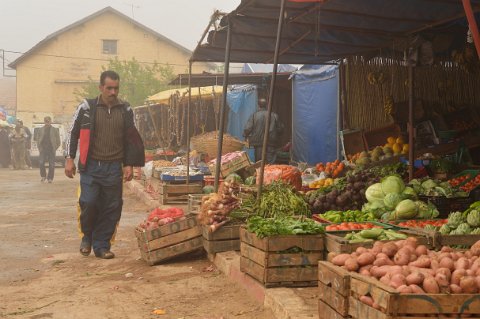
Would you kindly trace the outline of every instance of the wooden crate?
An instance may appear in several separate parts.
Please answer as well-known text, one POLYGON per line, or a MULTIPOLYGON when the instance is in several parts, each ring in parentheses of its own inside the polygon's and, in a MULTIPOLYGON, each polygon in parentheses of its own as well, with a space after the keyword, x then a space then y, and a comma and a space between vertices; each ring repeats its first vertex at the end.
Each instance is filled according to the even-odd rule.
POLYGON ((378 128, 368 131, 364 131, 364 137, 367 150, 370 150, 377 146, 384 146, 387 142, 387 138, 392 136, 392 137, 396 138, 401 135, 401 131, 400 127, 396 124, 392 124, 387 126, 378 128))
POLYGON ((360 275, 356 273, 351 273, 350 281, 351 287, 351 295, 349 301, 349 313, 353 318, 360 319, 366 318, 373 319, 417 319, 454 317, 461 314, 472 314, 474 318, 480 318, 480 299, 478 294, 403 294, 373 278, 360 275), (359 301, 359 297, 369 294, 379 306, 382 310, 378 310, 359 301))
POLYGON ((210 254, 227 251, 240 251, 240 224, 235 225, 226 225, 221 227, 213 233, 208 230, 209 226, 202 226, 202 232, 204 249, 210 254))
MULTIPOLYGON (((230 174, 235 172, 243 168, 249 167, 251 165, 250 161, 246 152, 242 152, 241 156, 238 157, 226 163, 221 164, 220 171, 220 176, 225 178, 226 177, 230 174)), ((211 173, 215 175, 216 169, 216 164, 210 164, 209 167, 211 173)))
POLYGON ((241 241, 240 248, 241 252, 240 269, 242 272, 246 273, 260 282, 266 287, 286 287, 309 286, 317 286, 318 282, 318 261, 324 259, 324 235, 302 235, 274 236, 261 239, 254 234, 249 232, 242 226, 240 229, 240 237, 241 241), (288 252, 293 248, 301 249, 303 252, 288 252))
POLYGON ((200 207, 202 202, 202 198, 207 195, 203 194, 188 194, 188 208, 187 213, 192 214, 199 214, 200 210, 200 207))
POLYGON ((150 231, 146 231, 142 229, 136 229, 135 233, 142 258, 149 264, 153 265, 172 258, 198 249, 203 247, 201 232, 201 228, 198 224, 196 216, 188 215, 186 219, 164 225, 150 231))
POLYGON ((438 236, 439 246, 458 246, 456 245, 470 247, 478 241, 480 240, 480 235, 445 235, 438 233, 437 232, 438 236))
POLYGON ((330 307, 334 309, 338 316, 342 317, 348 316, 350 288, 350 275, 348 271, 343 268, 336 266, 329 262, 323 261, 319 261, 318 266, 319 296, 320 301, 325 303, 330 307))
POLYGON ((159 192, 159 200, 161 205, 170 204, 188 204, 188 194, 197 194, 202 192, 202 182, 192 182, 188 184, 184 183, 181 184, 162 181, 160 185, 159 192))
POLYGON ((331 307, 326 303, 320 300, 318 302, 318 307, 319 319, 348 319, 352 317, 348 315, 344 316, 343 316, 334 309, 331 307))
MULTIPOLYGON (((348 243, 350 242, 343 237, 349 232, 344 233, 327 233, 325 238, 326 248, 327 252, 344 253, 350 253, 355 251, 359 247, 364 247, 369 248, 373 247, 374 241, 358 243, 348 243)), ((419 244, 424 245, 428 248, 431 249, 435 248, 436 243, 434 238, 429 236, 428 233, 418 230, 412 230, 402 229, 400 230, 395 230, 398 232, 407 234, 409 236, 417 238, 419 244)), ((389 242, 387 240, 381 242, 389 242)))

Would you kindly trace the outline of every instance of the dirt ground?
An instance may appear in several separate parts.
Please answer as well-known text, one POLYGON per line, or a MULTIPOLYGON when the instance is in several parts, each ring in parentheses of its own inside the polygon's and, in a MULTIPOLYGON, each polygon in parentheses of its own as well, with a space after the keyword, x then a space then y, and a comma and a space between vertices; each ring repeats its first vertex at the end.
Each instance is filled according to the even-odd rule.
POLYGON ((115 244, 112 248, 116 255, 116 259, 104 260, 92 256, 84 257, 78 253, 79 243, 76 215, 76 190, 80 179, 69 180, 63 174, 63 168, 57 168, 55 181, 51 184, 41 184, 38 170, 14 171, 0 168, 0 318, 90 318, 207 318, 211 319, 228 318, 259 318, 272 319, 273 315, 248 295, 247 291, 231 282, 210 263, 204 254, 199 253, 165 264, 151 267, 140 259, 133 228, 147 215, 147 208, 126 190, 123 213, 115 244), (153 314, 153 310, 165 310, 165 315, 153 314))

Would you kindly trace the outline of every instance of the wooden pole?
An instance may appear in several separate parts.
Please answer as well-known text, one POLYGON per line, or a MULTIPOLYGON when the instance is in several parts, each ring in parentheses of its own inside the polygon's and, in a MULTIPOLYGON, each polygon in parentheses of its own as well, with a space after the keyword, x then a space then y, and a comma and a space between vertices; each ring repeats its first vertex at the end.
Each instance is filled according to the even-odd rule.
POLYGON ((276 43, 275 47, 273 63, 273 73, 271 79, 267 112, 262 151, 262 157, 259 175, 258 184, 258 195, 257 199, 260 200, 261 196, 264 178, 264 174, 266 154, 269 137, 269 131, 271 119, 272 108, 274 97, 278 65, 278 60, 280 48, 281 37, 283 24, 284 20, 285 4, 285 0, 281 0, 280 10, 278 23, 276 43))
POLYGON ((468 22, 470 31, 472 34, 478 57, 480 58, 480 37, 478 28, 472 8, 470 0, 462 0, 464 9, 468 22))
POLYGON ((187 115, 187 128, 186 132, 187 136, 187 174, 186 181, 187 185, 189 184, 190 176, 190 124, 190 118, 191 98, 191 84, 192 66, 193 62, 189 60, 189 67, 188 90, 188 94, 187 115))
POLYGON ((219 129, 218 136, 217 153, 214 186, 215 192, 218 192, 220 175, 221 161, 222 152, 223 144, 223 138, 225 126, 225 121, 227 101, 227 92, 229 77, 229 65, 230 61, 231 41, 231 28, 230 21, 228 21, 227 37, 225 54, 224 73, 222 104, 220 111, 219 120, 219 129))
POLYGON ((408 84, 409 110, 408 132, 409 136, 408 135, 409 145, 409 166, 408 170, 409 174, 409 180, 412 180, 414 176, 414 117, 413 113, 414 101, 414 69, 411 63, 409 61, 408 70, 408 84))

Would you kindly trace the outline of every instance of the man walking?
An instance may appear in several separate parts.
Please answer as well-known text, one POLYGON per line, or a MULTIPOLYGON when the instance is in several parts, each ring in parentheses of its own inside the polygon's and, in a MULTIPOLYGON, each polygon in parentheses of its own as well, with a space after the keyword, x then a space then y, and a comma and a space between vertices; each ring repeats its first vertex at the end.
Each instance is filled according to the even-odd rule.
POLYGON ((114 258, 114 253, 110 251, 112 239, 121 216, 122 204, 122 178, 129 182, 133 176, 133 166, 144 166, 145 158, 143 142, 134 124, 134 118, 132 109, 128 103, 118 98, 120 81, 119 75, 113 71, 105 71, 101 74, 99 89, 101 94, 97 98, 84 100, 78 107, 74 115, 73 122, 67 138, 65 173, 67 177, 73 178, 76 170, 74 162, 78 144, 80 144, 80 151, 78 164, 80 175, 80 192, 79 205, 81 210, 79 219, 82 236, 80 247, 80 253, 86 257, 90 254, 92 246, 96 257, 106 259, 114 258))
POLYGON ((55 163, 55 157, 56 151, 61 144, 59 130, 51 125, 51 117, 47 116, 44 119, 44 123, 45 125, 38 130, 38 135, 36 136, 36 140, 39 151, 39 165, 41 178, 41 182, 49 181, 47 183, 52 183, 54 177, 55 163), (48 174, 47 176, 45 165, 45 161, 48 161, 48 174))
MULTIPOLYGON (((253 146, 255 151, 255 161, 261 160, 263 143, 265 132, 266 118, 268 114, 266 108, 267 104, 266 99, 260 98, 258 102, 259 110, 251 115, 246 124, 244 130, 244 137, 248 139, 250 146, 253 146)), ((283 123, 279 120, 279 116, 272 111, 271 116, 269 134, 269 141, 267 147, 266 162, 271 164, 275 162, 276 158, 276 147, 281 134, 283 133, 284 127, 283 123)))

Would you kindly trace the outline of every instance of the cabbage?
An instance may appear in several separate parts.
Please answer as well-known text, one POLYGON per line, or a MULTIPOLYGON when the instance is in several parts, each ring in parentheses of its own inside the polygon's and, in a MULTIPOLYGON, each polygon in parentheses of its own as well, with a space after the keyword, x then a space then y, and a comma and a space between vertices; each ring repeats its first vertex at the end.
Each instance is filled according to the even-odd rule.
POLYGON ((426 203, 422 201, 415 201, 415 205, 417 206, 417 218, 424 219, 430 219, 438 217, 439 213, 439 212, 434 204, 430 203, 426 203))
POLYGON ((414 218, 417 214, 417 206, 414 201, 410 200, 411 199, 407 199, 402 201, 396 206, 395 211, 395 215, 396 219, 409 219, 414 218))
POLYGON ((399 194, 402 193, 405 188, 405 185, 403 181, 400 177, 396 176, 387 176, 381 183, 381 189, 385 195, 391 193, 395 193, 399 194))
POLYGON ((366 198, 368 202, 382 201, 383 202, 384 195, 382 191, 382 187, 380 183, 376 183, 368 187, 365 193, 366 198))
POLYGON ((421 184, 421 185, 424 190, 428 190, 433 189, 438 186, 437 185, 436 182, 430 179, 428 179, 421 184))
POLYGON ((374 201, 372 202, 368 202, 364 204, 362 208, 362 212, 370 212, 374 214, 375 218, 379 218, 385 213, 386 209, 384 205, 383 201, 374 201))
POLYGON ((404 197, 410 199, 416 199, 417 195, 413 188, 411 187, 406 187, 403 192, 404 197))
POLYGON ((401 194, 393 193, 388 193, 390 194, 386 194, 383 201, 384 204, 387 209, 391 210, 395 209, 398 203, 403 200, 401 194))

